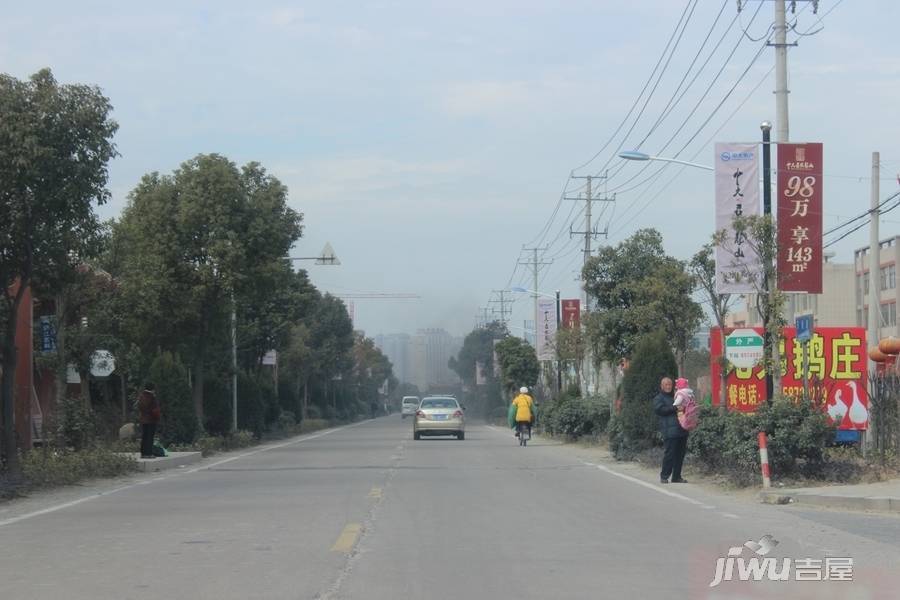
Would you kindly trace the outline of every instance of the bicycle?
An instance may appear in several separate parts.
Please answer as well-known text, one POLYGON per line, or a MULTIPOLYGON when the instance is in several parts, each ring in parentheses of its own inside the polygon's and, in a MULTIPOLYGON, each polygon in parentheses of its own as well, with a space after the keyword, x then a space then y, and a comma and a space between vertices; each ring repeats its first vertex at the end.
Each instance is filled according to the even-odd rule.
POLYGON ((519 446, 526 446, 528 441, 531 437, 531 432, 530 428, 529 423, 525 422, 518 422, 516 423, 519 442, 519 446))

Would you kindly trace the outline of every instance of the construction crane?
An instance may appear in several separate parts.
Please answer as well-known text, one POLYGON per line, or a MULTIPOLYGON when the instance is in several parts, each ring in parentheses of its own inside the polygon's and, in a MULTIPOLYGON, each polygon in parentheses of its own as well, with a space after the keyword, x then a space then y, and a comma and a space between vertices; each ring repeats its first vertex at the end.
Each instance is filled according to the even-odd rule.
POLYGON ((359 292, 357 293, 350 293, 332 294, 336 297, 346 301, 348 312, 352 322, 355 324, 355 300, 411 300, 420 298, 419 294, 409 293, 395 293, 373 292, 359 292))

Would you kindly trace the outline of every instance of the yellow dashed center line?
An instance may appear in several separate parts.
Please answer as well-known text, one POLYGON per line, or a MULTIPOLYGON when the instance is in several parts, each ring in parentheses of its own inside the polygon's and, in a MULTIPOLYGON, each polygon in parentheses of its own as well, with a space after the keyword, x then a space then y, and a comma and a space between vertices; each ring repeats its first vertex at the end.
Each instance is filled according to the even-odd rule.
POLYGON ((331 549, 332 552, 350 553, 354 546, 358 538, 361 531, 361 524, 357 523, 351 523, 346 525, 339 537, 331 549))
POLYGON ((383 492, 382 488, 378 487, 373 487, 371 491, 369 492, 368 497, 377 499, 382 497, 383 493, 383 492))

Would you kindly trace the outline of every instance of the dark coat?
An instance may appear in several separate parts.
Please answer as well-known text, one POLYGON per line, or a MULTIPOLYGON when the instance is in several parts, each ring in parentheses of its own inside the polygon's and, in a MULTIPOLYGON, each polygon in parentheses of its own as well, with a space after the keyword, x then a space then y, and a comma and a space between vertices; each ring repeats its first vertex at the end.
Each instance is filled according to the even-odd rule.
POLYGON ((661 391, 654 399, 654 412, 659 418, 659 423, 660 431, 664 439, 686 437, 689 433, 681 427, 677 417, 677 411, 674 405, 674 394, 670 393, 665 393, 661 391))
POLYGON ((160 404, 154 393, 148 390, 143 390, 140 395, 138 400, 139 420, 141 424, 158 424, 160 420, 161 412, 160 404))

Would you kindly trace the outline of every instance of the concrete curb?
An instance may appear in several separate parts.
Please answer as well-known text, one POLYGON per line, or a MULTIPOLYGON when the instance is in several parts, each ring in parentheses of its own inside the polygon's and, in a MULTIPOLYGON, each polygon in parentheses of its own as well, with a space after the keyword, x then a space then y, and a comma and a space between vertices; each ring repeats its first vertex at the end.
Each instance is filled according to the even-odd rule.
POLYGON ((202 452, 170 452, 168 456, 164 457, 158 457, 154 459, 148 459, 140 458, 140 453, 121 453, 132 458, 136 461, 139 472, 154 472, 181 467, 199 462, 202 458, 202 452))
POLYGON ((900 498, 885 496, 848 496, 786 491, 763 491, 759 493, 761 503, 782 505, 787 504, 800 504, 830 508, 861 511, 894 512, 900 513, 900 498))

